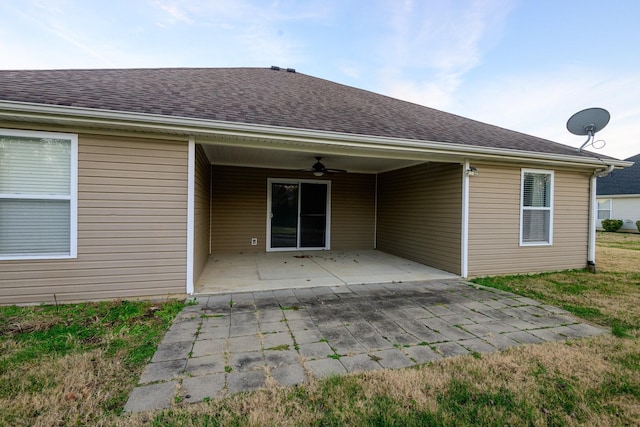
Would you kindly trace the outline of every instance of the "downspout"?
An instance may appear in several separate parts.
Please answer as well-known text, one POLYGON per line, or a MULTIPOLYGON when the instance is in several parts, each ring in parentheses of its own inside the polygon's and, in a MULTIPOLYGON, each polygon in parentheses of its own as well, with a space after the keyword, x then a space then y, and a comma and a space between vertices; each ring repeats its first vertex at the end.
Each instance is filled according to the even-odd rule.
POLYGON ((597 178, 606 176, 614 170, 615 166, 613 165, 608 165, 607 169, 599 169, 594 172, 590 179, 589 219, 588 240, 588 250, 587 269, 594 274, 596 270, 595 257, 596 259, 596 231, 597 209, 597 198, 596 194, 597 178))

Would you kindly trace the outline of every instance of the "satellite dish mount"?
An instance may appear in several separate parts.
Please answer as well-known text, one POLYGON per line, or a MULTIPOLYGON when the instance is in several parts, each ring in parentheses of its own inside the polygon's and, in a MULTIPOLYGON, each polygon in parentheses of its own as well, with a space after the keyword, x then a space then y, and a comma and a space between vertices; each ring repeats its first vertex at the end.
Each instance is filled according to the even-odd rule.
POLYGON ((587 140, 576 151, 581 152, 586 146, 590 145, 596 148, 602 148, 606 142, 602 141, 594 141, 595 133, 603 129, 608 123, 610 119, 610 115, 607 110, 600 108, 590 108, 578 112, 569 118, 567 125, 567 129, 572 133, 576 135, 587 135, 587 140), (597 144, 601 146, 596 146, 597 144))

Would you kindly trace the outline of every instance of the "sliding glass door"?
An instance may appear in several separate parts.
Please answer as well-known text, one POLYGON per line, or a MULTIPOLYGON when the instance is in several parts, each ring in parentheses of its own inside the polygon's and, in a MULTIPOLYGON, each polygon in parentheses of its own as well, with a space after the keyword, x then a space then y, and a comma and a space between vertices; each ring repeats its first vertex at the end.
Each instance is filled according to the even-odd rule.
POLYGON ((330 183, 326 181, 312 181, 308 180, 290 181, 269 180, 269 198, 268 202, 269 214, 268 228, 269 244, 268 250, 328 249, 329 249, 329 227, 330 183))

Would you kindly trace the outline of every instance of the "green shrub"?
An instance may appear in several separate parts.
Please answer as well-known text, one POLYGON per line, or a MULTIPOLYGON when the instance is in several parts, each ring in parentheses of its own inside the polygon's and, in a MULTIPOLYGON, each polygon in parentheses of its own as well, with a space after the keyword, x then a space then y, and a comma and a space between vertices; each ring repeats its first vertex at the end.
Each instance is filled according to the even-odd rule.
POLYGON ((638 229, 639 233, 640 231, 640 220, 638 221, 636 221, 636 225, 638 229))
POLYGON ((615 232, 619 230, 623 225, 623 220, 613 219, 603 219, 602 222, 602 226, 605 231, 610 232, 615 232))

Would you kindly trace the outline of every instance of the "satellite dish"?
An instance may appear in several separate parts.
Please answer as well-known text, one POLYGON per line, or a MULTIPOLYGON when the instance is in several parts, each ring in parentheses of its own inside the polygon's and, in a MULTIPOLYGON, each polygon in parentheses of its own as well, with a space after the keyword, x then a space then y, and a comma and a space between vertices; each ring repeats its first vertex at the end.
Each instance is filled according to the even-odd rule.
POLYGON ((608 111, 602 108, 598 108, 597 107, 583 110, 576 113, 570 117, 567 123, 567 129, 572 133, 576 135, 587 135, 588 138, 578 150, 579 152, 590 143, 593 145, 593 141, 595 133, 603 129, 608 123, 610 119, 610 115, 608 111))

